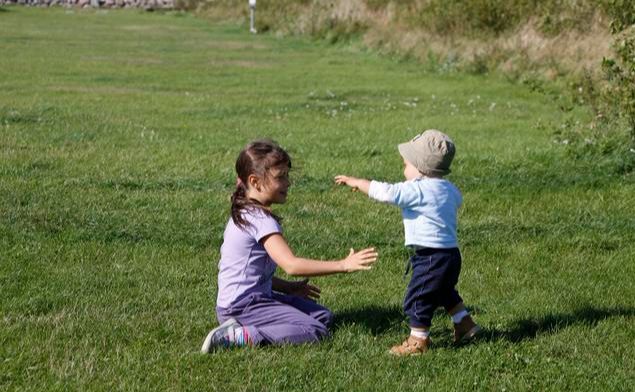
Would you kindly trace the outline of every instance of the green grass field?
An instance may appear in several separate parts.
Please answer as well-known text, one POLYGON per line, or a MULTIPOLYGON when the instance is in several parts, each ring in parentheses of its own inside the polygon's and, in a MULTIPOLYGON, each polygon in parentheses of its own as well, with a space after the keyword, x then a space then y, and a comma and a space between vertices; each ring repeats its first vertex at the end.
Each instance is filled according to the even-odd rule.
POLYGON ((378 56, 354 43, 330 46, 318 41, 249 34, 244 26, 215 24, 184 14, 4 7, 0 17, 0 390, 247 390, 251 391, 378 390, 562 390, 613 391, 634 390, 635 352, 635 185, 633 175, 617 175, 593 161, 572 161, 553 140, 553 131, 563 116, 552 99, 500 78, 431 72, 420 64, 378 56), (223 228, 227 222, 235 156, 245 143, 257 137, 272 137, 292 153, 294 182, 287 205, 279 206, 288 240, 298 255, 323 259, 342 258, 350 247, 376 246, 381 257, 373 271, 314 279, 323 291, 322 302, 337 314, 332 338, 318 345, 232 350, 206 356, 198 353, 203 337, 215 324, 216 273, 223 228), (450 319, 439 311, 432 329, 434 349, 425 356, 396 360, 386 350, 406 337, 407 323, 401 312, 406 257, 399 211, 333 185, 333 175, 348 174, 392 181, 401 180, 401 161, 395 146, 424 129, 437 127, 452 135, 458 147, 451 178, 464 193, 459 232, 464 260, 459 289, 478 322, 487 329, 478 343, 452 348, 450 319))

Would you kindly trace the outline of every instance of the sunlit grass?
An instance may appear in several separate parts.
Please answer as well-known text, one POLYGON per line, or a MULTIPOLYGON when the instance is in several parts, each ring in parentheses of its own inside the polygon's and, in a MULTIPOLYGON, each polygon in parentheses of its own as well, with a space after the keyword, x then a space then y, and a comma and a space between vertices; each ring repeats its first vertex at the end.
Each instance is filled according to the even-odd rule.
POLYGON ((426 73, 418 63, 393 61, 350 45, 342 46, 264 35, 255 36, 235 25, 215 25, 183 14, 12 8, 0 14, 0 203, 0 313, 0 386, 9 390, 93 389, 278 390, 546 390, 622 390, 630 388, 635 355, 632 343, 635 302, 635 204, 633 178, 613 175, 598 165, 569 161, 552 139, 552 129, 562 116, 550 99, 494 77, 426 73), (335 311, 337 320, 332 339, 313 346, 235 350, 207 356, 197 353, 206 332, 215 325, 216 266, 234 180, 233 165, 238 151, 249 139, 272 136, 291 152, 294 168, 290 201, 276 210, 284 217, 285 234, 298 254, 322 259, 343 257, 349 247, 377 246, 382 256, 372 272, 315 279, 323 291, 323 303, 335 311), (459 290, 486 331, 481 342, 462 348, 451 347, 450 320, 440 312, 433 325, 434 350, 424 357, 395 360, 385 352, 404 337, 408 327, 399 307, 406 282, 402 279, 406 259, 399 211, 333 185, 332 177, 343 173, 393 181, 401 180, 401 162, 395 146, 425 128, 442 128, 456 140, 458 150, 451 177, 465 196, 459 227, 464 263, 459 290))

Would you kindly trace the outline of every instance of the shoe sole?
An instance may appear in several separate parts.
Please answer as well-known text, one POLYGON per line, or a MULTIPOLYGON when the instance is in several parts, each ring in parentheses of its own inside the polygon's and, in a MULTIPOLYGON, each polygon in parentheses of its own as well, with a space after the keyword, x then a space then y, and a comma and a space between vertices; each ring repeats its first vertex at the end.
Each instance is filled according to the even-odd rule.
POLYGON ((237 323, 237 322, 234 318, 230 318, 223 323, 217 327, 211 330, 206 337, 201 348, 201 352, 206 354, 211 352, 212 346, 212 339, 215 333, 219 330, 228 326, 228 325, 237 323))

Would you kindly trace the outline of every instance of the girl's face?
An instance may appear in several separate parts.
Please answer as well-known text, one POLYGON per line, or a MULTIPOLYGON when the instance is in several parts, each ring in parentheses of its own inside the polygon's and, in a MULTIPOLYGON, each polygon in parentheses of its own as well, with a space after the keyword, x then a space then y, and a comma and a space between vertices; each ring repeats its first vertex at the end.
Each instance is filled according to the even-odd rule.
POLYGON ((421 177, 421 173, 408 161, 404 159, 403 161, 404 163, 404 172, 403 172, 406 179, 407 180, 412 180, 421 177))
POLYGON ((289 173, 289 168, 286 166, 280 166, 269 169, 266 178, 261 181, 260 182, 259 190, 257 190, 257 198, 263 205, 268 207, 272 204, 282 204, 286 202, 288 190, 290 186, 289 173))

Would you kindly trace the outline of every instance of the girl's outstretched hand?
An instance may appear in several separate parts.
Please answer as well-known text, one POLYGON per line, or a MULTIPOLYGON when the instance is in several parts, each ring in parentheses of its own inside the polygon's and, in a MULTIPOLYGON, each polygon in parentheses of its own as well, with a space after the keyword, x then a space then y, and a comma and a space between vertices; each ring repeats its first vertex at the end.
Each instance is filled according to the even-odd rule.
POLYGON ((314 301, 320 298, 321 290, 316 286, 307 283, 310 279, 306 278, 300 281, 289 282, 289 286, 287 290, 287 294, 292 295, 306 299, 314 301))
POLYGON ((343 269, 347 272, 353 272, 363 270, 368 270, 372 268, 372 264, 374 264, 377 259, 378 255, 374 248, 367 248, 360 251, 356 252, 351 247, 348 257, 341 261, 343 269))

